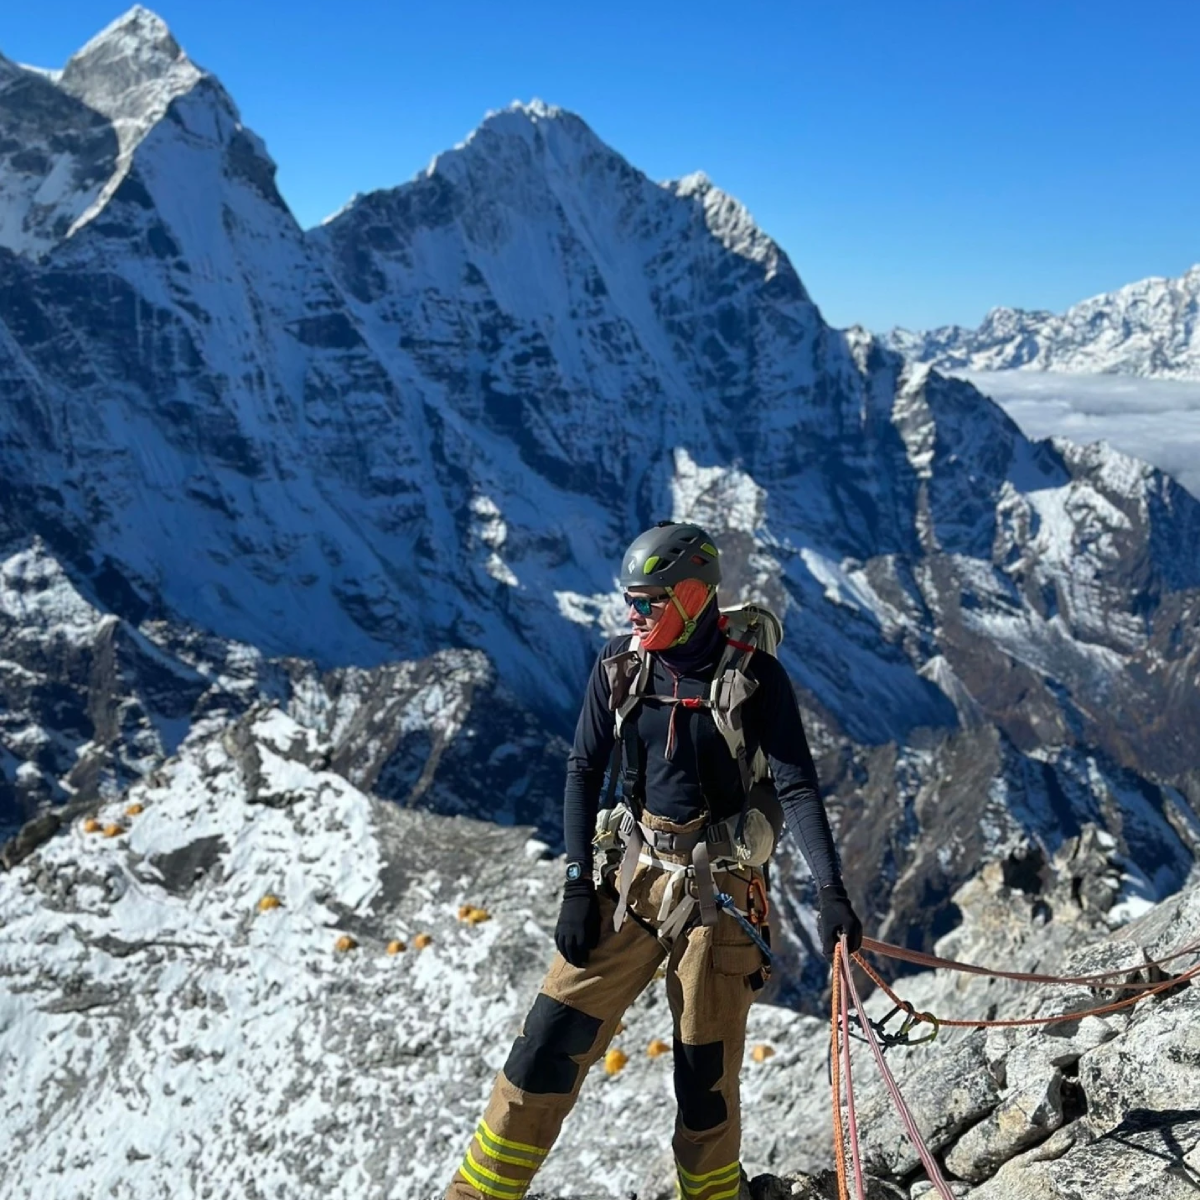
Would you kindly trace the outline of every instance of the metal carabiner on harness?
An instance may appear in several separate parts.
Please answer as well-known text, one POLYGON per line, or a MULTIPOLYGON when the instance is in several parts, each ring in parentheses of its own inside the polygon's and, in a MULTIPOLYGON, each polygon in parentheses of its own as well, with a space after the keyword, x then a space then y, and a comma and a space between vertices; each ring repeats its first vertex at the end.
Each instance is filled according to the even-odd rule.
POLYGON ((761 875, 753 874, 748 885, 747 906, 750 923, 756 926, 768 923, 770 908, 766 888, 761 875))

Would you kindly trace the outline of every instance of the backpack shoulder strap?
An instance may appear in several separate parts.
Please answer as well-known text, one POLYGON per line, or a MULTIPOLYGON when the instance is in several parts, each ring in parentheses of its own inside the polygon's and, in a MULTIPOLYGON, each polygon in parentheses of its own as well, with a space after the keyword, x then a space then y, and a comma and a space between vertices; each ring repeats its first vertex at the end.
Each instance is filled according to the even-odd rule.
POLYGON ((609 684, 609 710, 615 714, 615 731, 619 741, 626 719, 645 694, 650 682, 652 667, 650 655, 642 646, 636 635, 631 638, 628 648, 601 662, 609 684))
POLYGON ((744 669, 754 652, 754 646, 727 638, 727 643, 710 686, 709 704, 718 730, 725 740, 733 757, 737 760, 744 788, 748 792, 753 781, 746 755, 745 737, 741 710, 746 700, 757 690, 758 684, 744 669))
POLYGON ((619 777, 622 782, 623 794, 636 810, 640 807, 643 766, 642 745, 636 733, 636 723, 627 722, 629 717, 645 695, 652 675, 651 657, 634 634, 625 649, 602 661, 609 687, 609 710, 614 714, 614 746, 609 768, 606 805, 611 807, 619 777))

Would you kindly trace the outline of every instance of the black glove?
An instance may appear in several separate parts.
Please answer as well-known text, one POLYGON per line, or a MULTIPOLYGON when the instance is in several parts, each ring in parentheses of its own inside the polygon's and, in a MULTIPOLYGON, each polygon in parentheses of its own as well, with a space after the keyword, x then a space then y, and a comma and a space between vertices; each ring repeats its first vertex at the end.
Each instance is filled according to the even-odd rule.
POLYGON ((845 935, 847 954, 860 950, 863 934, 862 924, 853 909, 844 886, 840 883, 824 885, 819 892, 819 926, 823 953, 827 959, 832 959, 839 932, 845 935))
POLYGON ((555 932, 556 947, 568 963, 576 967, 585 967, 590 952, 600 941, 600 915, 599 904, 594 884, 589 879, 569 880, 564 887, 562 905, 555 932))

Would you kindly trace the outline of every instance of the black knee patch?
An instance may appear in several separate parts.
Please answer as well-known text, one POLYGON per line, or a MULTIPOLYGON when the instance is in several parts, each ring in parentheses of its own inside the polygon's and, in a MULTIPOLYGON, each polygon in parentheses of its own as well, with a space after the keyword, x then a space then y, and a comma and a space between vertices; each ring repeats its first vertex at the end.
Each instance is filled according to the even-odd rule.
POLYGON ((727 1119, 728 1111, 724 1096, 715 1090, 723 1074, 723 1043, 719 1041, 700 1045, 688 1045, 676 1039, 674 1043, 674 1087, 681 1120, 684 1127, 693 1132, 701 1132, 718 1126, 727 1119))
POLYGON ((522 1034, 516 1039, 504 1067, 504 1074, 513 1085, 527 1092, 537 1094, 570 1094, 579 1079, 580 1065, 572 1059, 591 1050, 603 1021, 566 1005, 544 993, 539 993, 526 1018, 522 1034))

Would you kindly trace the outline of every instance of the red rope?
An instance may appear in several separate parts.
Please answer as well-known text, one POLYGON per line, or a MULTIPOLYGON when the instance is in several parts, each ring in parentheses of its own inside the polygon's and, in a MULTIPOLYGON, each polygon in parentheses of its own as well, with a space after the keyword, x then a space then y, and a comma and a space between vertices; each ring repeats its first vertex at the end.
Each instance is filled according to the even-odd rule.
POLYGON ((855 985, 852 972, 843 964, 842 968, 846 984, 852 998, 858 1018, 889 1093, 930 1180, 943 1200, 955 1200, 932 1153, 926 1145, 913 1117, 885 1060, 873 1027, 868 1019, 855 985))
POLYGON ((834 1144, 839 1200, 849 1200, 846 1178, 845 1135, 842 1121, 841 1104, 841 1069, 839 1039, 839 1020, 843 1002, 841 994, 842 956, 843 950, 840 941, 835 945, 831 1005, 831 1074, 834 1144))
MULTIPOLYGON (((861 948, 884 956, 920 965, 1019 982, 1137 990, 1137 994, 1109 1004, 1054 1016, 995 1020, 941 1020, 928 1013, 915 1012, 912 1005, 901 999, 857 951, 852 958, 895 1005, 913 1020, 949 1027, 972 1028, 1037 1026, 1107 1014, 1132 1006, 1146 997, 1170 990, 1200 975, 1200 963, 1158 984, 1124 982, 1114 978, 1137 971, 1158 968, 1188 954, 1200 952, 1200 939, 1160 959, 1090 975, 1062 976, 996 970, 911 950, 863 937, 861 948)), ((863 1176, 850 1062, 849 1025, 850 999, 895 1107, 935 1189, 944 1200, 955 1200, 924 1140, 886 1062, 874 1028, 866 1014, 840 937, 834 949, 831 1016, 832 1097, 839 1200, 849 1200, 845 1143, 846 1135, 841 1112, 841 1059, 839 1042, 844 1043, 847 1108, 851 1154, 858 1200, 864 1199, 863 1176)))
POLYGON ((1144 984, 1120 982, 1109 982, 1115 977, 1150 968, 1158 968, 1188 954, 1200 952, 1200 938, 1162 959, 1144 962, 1091 975, 1062 976, 1006 971, 943 958, 863 937, 862 949, 890 958, 924 966, 949 969, 961 972, 1022 982, 1053 984, 1066 984, 1092 987, 1125 988, 1143 988, 1144 984))
POLYGON ((958 1020, 935 1018, 932 1014, 916 1012, 908 1002, 902 1000, 859 954, 855 954, 854 959, 897 1007, 910 1014, 915 1021, 935 1022, 940 1026, 964 1028, 991 1028, 1039 1026, 1080 1019, 1089 1016, 1100 1016, 1132 1006, 1147 996, 1158 994, 1184 983, 1200 974, 1200 963, 1180 974, 1156 985, 1139 984, 1140 993, 1106 1005, 1051 1016, 994 1020, 958 1020))

